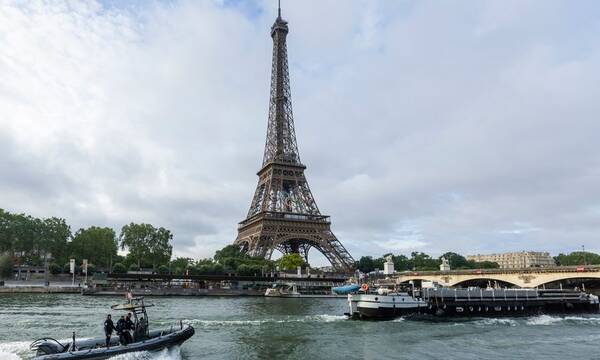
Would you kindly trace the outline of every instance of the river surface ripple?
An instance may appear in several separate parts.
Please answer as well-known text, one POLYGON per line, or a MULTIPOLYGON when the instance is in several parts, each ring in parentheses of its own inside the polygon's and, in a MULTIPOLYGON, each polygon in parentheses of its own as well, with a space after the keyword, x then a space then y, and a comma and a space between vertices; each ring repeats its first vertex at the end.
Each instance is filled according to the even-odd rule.
MULTIPOLYGON (((202 359, 383 359, 579 359, 600 359, 600 315, 556 316, 540 316, 517 318, 493 318, 464 320, 422 321, 400 319, 383 322, 364 322, 345 319, 346 304, 344 299, 302 299, 202 297, 188 298, 147 298, 155 307, 149 309, 151 328, 169 327, 180 319, 190 323, 196 328, 196 334, 181 347, 157 353, 138 353, 115 357, 122 360, 146 359, 151 360, 202 359)), ((75 329, 78 337, 102 337, 102 323, 110 305, 123 300, 115 297, 84 297, 77 295, 1 294, 0 299, 0 360, 32 359, 28 346, 32 340, 45 336, 67 340, 75 329)))

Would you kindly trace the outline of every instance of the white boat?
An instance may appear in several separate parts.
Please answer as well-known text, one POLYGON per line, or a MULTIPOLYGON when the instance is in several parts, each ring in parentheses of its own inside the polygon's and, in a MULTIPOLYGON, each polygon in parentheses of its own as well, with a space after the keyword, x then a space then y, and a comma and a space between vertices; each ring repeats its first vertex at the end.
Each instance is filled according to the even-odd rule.
POLYGON ((274 283, 272 287, 267 289, 264 295, 266 297, 302 298, 344 298, 346 295, 338 295, 331 291, 331 287, 328 287, 316 285, 302 285, 292 282, 281 282, 279 281, 274 283))

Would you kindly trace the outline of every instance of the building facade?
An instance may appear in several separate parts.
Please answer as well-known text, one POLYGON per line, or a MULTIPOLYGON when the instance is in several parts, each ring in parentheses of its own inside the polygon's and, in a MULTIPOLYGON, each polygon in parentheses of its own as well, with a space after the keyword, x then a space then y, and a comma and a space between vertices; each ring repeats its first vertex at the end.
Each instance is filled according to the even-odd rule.
POLYGON ((542 267, 555 266, 555 262, 548 252, 521 251, 523 252, 513 252, 484 255, 479 254, 475 255, 467 255, 466 259, 470 261, 481 262, 488 261, 497 263, 501 269, 507 269, 537 267, 542 267))

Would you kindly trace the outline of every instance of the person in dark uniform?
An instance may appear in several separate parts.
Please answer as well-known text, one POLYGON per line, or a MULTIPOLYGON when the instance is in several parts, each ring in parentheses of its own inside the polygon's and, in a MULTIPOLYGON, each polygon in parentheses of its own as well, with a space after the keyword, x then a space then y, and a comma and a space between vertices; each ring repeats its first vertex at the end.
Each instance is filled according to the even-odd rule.
POLYGON ((136 341, 141 341, 145 339, 146 331, 146 326, 144 317, 142 315, 136 325, 135 336, 136 341))
POLYGON ((132 313, 128 313, 125 319, 125 334, 128 343, 131 343, 133 339, 132 336, 131 331, 133 331, 135 329, 134 324, 131 318, 132 317, 132 313))
POLYGON ((119 336, 120 343, 123 345, 127 345, 127 338, 125 334, 126 330, 125 326, 125 317, 121 316, 117 323, 116 328, 117 333, 119 336))
POLYGON ((110 340, 112 335, 113 330, 117 330, 116 329, 109 313, 104 323, 104 329, 106 337, 106 348, 109 348, 110 344, 110 340))

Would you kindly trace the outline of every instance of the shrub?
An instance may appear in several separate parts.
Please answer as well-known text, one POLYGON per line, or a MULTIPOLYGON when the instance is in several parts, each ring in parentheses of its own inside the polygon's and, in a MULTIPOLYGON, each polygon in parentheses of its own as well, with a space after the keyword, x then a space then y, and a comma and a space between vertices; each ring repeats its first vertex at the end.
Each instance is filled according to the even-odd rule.
POLYGON ((113 265, 112 272, 115 273, 119 274, 126 273, 127 271, 126 266, 121 263, 116 263, 113 265))
POLYGON ((57 275, 61 273, 62 269, 59 265, 55 263, 51 263, 49 266, 49 270, 52 275, 57 275))
POLYGON ((162 265, 158 267, 158 273, 164 275, 164 274, 168 274, 169 273, 169 269, 166 265, 162 265))
POLYGON ((136 264, 131 264, 129 267, 129 271, 139 271, 140 269, 140 267, 136 264))

